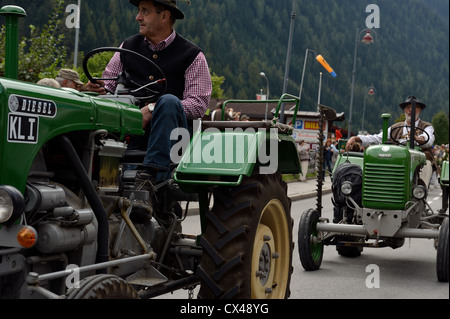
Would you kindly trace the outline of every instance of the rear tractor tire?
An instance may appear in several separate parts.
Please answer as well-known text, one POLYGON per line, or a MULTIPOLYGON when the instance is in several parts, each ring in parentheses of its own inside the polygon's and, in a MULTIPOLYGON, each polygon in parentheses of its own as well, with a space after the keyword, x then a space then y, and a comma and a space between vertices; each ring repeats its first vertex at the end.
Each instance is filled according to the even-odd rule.
POLYGON ((211 211, 207 211, 208 227, 200 242, 204 250, 201 262, 197 272, 201 280, 201 287, 199 293, 199 298, 206 299, 279 299, 288 298, 290 294, 290 282, 292 271, 292 252, 293 248, 292 233, 293 221, 290 214, 291 201, 287 196, 287 184, 282 181, 280 172, 272 175, 257 175, 244 179, 238 187, 218 187, 214 193, 214 204, 211 211))

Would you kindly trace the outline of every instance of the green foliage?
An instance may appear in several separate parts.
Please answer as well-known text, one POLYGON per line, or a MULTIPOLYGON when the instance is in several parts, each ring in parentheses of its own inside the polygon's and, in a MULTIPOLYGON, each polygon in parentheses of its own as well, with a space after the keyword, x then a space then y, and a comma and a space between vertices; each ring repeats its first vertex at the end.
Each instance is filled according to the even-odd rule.
POLYGON ((222 99, 224 96, 224 91, 221 87, 225 80, 225 78, 224 76, 220 76, 216 75, 214 72, 211 74, 212 90, 212 98, 222 99))
POLYGON ((396 118, 395 123, 401 122, 405 122, 406 119, 405 114, 406 113, 401 113, 397 119, 396 118))
POLYGON ((436 145, 447 144, 449 143, 449 120, 448 113, 443 112, 439 112, 433 117, 432 122, 435 132, 435 138, 436 136, 435 143, 436 145))
MULTIPOLYGON (((58 34, 58 29, 61 25, 61 16, 64 9, 64 1, 59 1, 54 10, 49 16, 48 23, 44 25, 40 28, 33 25, 29 25, 29 37, 23 36, 19 44, 19 65, 18 76, 19 80, 30 82, 36 82, 40 79, 46 77, 55 77, 59 70, 66 62, 67 56, 65 47, 62 43, 64 38, 64 34, 58 34)), ((0 42, 0 50, 4 50, 4 29, 2 26, 0 42)), ((0 73, 4 74, 4 61, 0 65, 1 70, 0 73)), ((0 56, 5 56, 2 51, 0 56)))

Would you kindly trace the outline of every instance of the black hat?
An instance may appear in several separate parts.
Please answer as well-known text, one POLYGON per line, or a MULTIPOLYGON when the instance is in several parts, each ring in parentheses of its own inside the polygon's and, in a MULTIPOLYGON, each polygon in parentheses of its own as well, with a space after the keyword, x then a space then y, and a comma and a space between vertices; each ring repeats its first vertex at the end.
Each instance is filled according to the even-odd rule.
MULTIPOLYGON (((173 12, 176 19, 180 19, 180 20, 184 18, 184 14, 183 13, 177 6, 177 1, 175 0, 152 0, 156 3, 157 3, 161 4, 165 6, 172 12, 173 12)), ((137 7, 139 6, 139 2, 143 0, 129 0, 130 3, 137 7)))
POLYGON ((408 96, 404 102, 400 104, 399 105, 401 109, 404 109, 407 105, 412 104, 412 101, 415 101, 417 106, 419 106, 422 110, 426 108, 426 105, 418 100, 415 96, 411 95, 412 96, 408 96))

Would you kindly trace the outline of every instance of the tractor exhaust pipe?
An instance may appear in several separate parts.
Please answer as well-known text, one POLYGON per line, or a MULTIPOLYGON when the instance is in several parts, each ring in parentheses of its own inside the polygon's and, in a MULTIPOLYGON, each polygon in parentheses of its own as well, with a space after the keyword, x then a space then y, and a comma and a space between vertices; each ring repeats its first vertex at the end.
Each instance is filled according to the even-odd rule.
POLYGON ((6 26, 5 49, 5 77, 13 79, 18 79, 18 56, 19 42, 18 21, 20 17, 25 17, 26 13, 24 9, 18 6, 10 5, 5 5, 0 10, 0 14, 6 17, 6 26))

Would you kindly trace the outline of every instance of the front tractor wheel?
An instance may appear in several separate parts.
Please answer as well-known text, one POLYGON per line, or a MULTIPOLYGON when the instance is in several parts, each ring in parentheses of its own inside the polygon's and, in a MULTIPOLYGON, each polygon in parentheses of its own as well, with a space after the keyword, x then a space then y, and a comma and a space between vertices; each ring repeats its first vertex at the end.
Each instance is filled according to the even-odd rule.
POLYGON ((302 214, 299 224, 298 237, 298 247, 300 260, 302 265, 305 270, 310 271, 318 270, 321 265, 323 254, 324 245, 319 239, 319 233, 317 230, 317 224, 319 221, 319 213, 313 209, 309 209, 302 214))
POLYGON ((293 248, 292 233, 292 226, 293 222, 290 213, 291 200, 287 197, 287 185, 281 179, 281 174, 277 173, 273 175, 259 175, 244 179, 239 187, 220 187, 214 193, 214 207, 207 213, 208 227, 200 242, 204 250, 203 256, 197 271, 202 283, 198 298, 213 299, 219 298, 254 299, 279 299, 288 298, 290 294, 289 285, 292 272, 292 252, 293 248))

